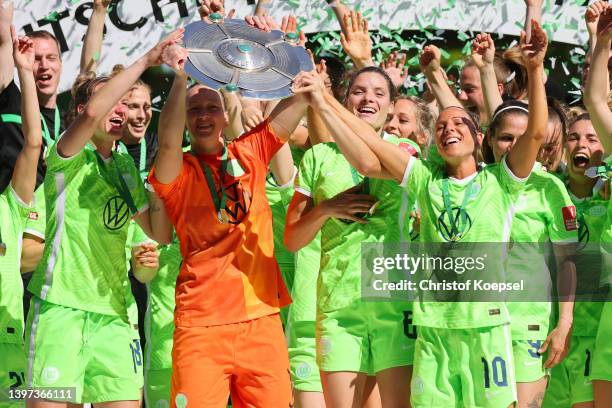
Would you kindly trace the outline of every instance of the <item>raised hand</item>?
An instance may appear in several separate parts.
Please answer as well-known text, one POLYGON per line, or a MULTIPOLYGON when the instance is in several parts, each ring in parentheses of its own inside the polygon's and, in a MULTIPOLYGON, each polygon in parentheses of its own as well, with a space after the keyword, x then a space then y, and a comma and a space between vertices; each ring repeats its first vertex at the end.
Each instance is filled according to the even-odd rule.
POLYGON ((612 34, 612 6, 608 5, 604 11, 600 15, 599 20, 597 26, 597 37, 604 40, 609 40, 612 34))
POLYGON ((312 107, 320 106, 325 103, 325 94, 327 91, 324 80, 322 75, 317 72, 317 69, 309 72, 300 72, 294 79, 292 91, 296 94, 302 94, 307 100, 312 107))
POLYGON ((136 248, 134 254, 134 261, 135 267, 141 267, 153 269, 157 269, 159 266, 159 253, 155 244, 149 243, 144 243, 136 248))
POLYGON ((471 55, 472 59, 478 68, 482 68, 487 65, 493 64, 495 55, 495 48, 493 40, 490 34, 482 33, 477 35, 475 39, 472 42, 472 51, 471 55))
POLYGON ((178 65, 178 61, 164 60, 164 57, 168 58, 168 57, 180 55, 179 51, 175 48, 171 53, 170 50, 166 50, 167 47, 177 46, 182 40, 185 28, 181 27, 173 32, 167 37, 161 41, 147 53, 144 57, 146 63, 148 67, 160 65, 165 62, 172 67, 176 67, 178 65))
POLYGON ((400 88, 405 82, 408 77, 408 69, 406 66, 407 54, 403 54, 398 58, 398 52, 392 52, 386 61, 381 62, 380 66, 388 75, 396 88, 400 88))
POLYGON ((326 61, 323 59, 321 59, 318 64, 314 64, 317 72, 322 78, 326 89, 329 94, 333 94, 332 87, 331 78, 330 78, 328 73, 327 72, 326 61))
POLYGON ((527 69, 532 69, 540 67, 543 63, 546 54, 548 43, 548 39, 545 32, 537 21, 532 20, 532 30, 530 42, 526 42, 526 35, 524 31, 521 32, 520 41, 520 48, 523 61, 527 69))
POLYGON ((246 23, 251 26, 259 29, 265 31, 270 31, 274 29, 278 29, 278 24, 267 15, 262 16, 250 15, 245 17, 246 23), (269 25, 272 24, 272 27, 269 25))
POLYGON ((585 15, 585 20, 588 32, 590 36, 596 35, 600 15, 608 8, 608 2, 599 0, 593 3, 588 6, 585 15))
POLYGON ((13 42, 13 57, 15 65, 18 69, 33 71, 33 68, 35 59, 34 46, 33 41, 29 37, 25 36, 18 37, 16 33, 15 27, 11 24, 11 35, 13 42))
POLYGON ((352 11, 344 15, 344 24, 347 34, 341 33, 341 45, 345 51, 358 68, 372 64, 372 42, 369 35, 367 20, 363 18, 360 12, 352 11))
POLYGON ((297 24, 297 18, 293 15, 283 16, 282 22, 280 28, 286 35, 292 33, 296 34, 298 39, 297 44, 303 47, 305 47, 306 42, 306 38, 305 34, 302 30, 298 31, 297 24))
POLYGON ((434 45, 428 45, 424 47, 419 60, 419 64, 422 72, 427 73, 431 73, 435 72, 439 70, 441 66, 441 53, 438 47, 434 45))
POLYGON ((233 18, 235 13, 235 9, 231 9, 225 17, 224 0, 202 0, 202 4, 198 9, 201 19, 209 23, 211 23, 209 16, 214 13, 218 13, 223 17, 229 19, 233 18))
POLYGON ((110 4, 111 4, 112 0, 94 0, 93 3, 94 8, 102 8, 107 9, 110 4))
POLYGON ((543 0, 524 0, 527 7, 542 7, 543 3, 543 0))

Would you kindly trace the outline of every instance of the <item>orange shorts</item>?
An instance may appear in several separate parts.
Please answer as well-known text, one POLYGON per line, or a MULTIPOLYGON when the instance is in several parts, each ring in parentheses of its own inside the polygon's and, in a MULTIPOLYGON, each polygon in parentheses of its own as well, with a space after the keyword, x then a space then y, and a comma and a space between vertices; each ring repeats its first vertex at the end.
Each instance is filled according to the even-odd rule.
POLYGON ((202 327, 176 327, 174 334, 174 343, 172 357, 171 407, 184 408, 191 407, 226 408, 230 392, 233 407, 288 408, 292 401, 288 353, 279 315, 275 314, 240 323, 202 327))

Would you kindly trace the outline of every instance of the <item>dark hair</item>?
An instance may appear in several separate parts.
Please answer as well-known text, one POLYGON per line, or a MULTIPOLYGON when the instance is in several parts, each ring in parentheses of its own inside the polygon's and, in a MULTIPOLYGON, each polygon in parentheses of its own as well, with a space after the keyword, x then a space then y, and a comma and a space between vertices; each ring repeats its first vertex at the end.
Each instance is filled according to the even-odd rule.
POLYGON ((487 130, 486 137, 486 141, 490 143, 483 143, 482 150, 484 159, 487 164, 495 163, 495 159, 492 148, 490 144, 491 139, 496 135, 499 127, 504 119, 509 116, 518 114, 521 115, 528 116, 528 105, 521 101, 512 99, 504 102, 496 108, 495 112, 487 130))
POLYGON ((376 73, 382 76, 385 80, 387 84, 389 92, 389 97, 392 102, 396 96, 396 90, 394 85, 391 79, 387 73, 381 68, 376 66, 367 66, 353 73, 350 78, 346 91, 345 98, 345 103, 348 98, 351 89, 354 83, 359 76, 365 73, 376 73))
MULTIPOLYGON (((338 58, 331 56, 327 56, 320 58, 325 60, 326 65, 327 69, 327 73, 330 79, 332 90, 335 94, 338 90, 342 90, 343 82, 346 72, 346 68, 342 62, 338 58)), ((342 94, 342 92, 339 93, 342 94)))
POLYGON ((95 89, 98 84, 106 83, 110 80, 110 76, 101 76, 97 77, 95 73, 91 71, 86 72, 78 75, 71 89, 71 99, 70 108, 67 114, 66 122, 69 126, 78 115, 78 106, 87 104, 95 89))
POLYGON ((562 135, 562 142, 565 142, 566 138, 567 138, 568 120, 564 105, 556 99, 550 97, 547 99, 548 105, 548 116, 549 122, 555 123, 555 122, 561 125, 562 135))
POLYGON ((55 36, 51 33, 47 31, 43 30, 36 30, 26 34, 31 39, 48 39, 54 41, 57 47, 60 60, 61 60, 62 55, 61 48, 59 42, 55 36))

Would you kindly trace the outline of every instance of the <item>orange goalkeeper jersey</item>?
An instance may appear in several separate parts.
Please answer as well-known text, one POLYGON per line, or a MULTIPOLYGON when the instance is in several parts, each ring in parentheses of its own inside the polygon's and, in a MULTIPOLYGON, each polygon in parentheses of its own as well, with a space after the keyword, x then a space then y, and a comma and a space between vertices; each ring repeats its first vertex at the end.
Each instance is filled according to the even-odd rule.
POLYGON ((162 184, 155 177, 155 168, 148 177, 155 190, 163 201, 168 215, 175 227, 180 244, 183 261, 176 285, 175 325, 180 326, 206 326, 241 322, 276 313, 283 306, 291 302, 274 256, 272 216, 265 192, 265 183, 268 170, 268 163, 283 143, 273 132, 268 120, 251 131, 227 145, 227 164, 223 179, 227 200, 224 207, 228 217, 228 223, 224 225, 218 218, 214 202, 209 189, 203 165, 208 166, 214 179, 214 188, 220 198, 221 154, 195 156, 190 153, 184 153, 181 174, 169 184, 162 184))

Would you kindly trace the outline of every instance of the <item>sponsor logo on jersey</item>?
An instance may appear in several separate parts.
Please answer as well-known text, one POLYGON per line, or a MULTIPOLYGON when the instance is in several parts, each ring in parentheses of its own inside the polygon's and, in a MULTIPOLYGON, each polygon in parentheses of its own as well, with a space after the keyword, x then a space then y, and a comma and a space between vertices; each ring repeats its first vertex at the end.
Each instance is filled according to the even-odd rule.
POLYGON ((566 206, 562 208, 562 213, 564 221, 566 231, 572 231, 577 230, 576 207, 572 205, 573 206, 566 206))
POLYGON ((33 220, 35 221, 39 219, 39 217, 38 212, 33 212, 35 211, 31 212, 30 211, 28 218, 30 219, 28 220, 33 220))
MULTIPOLYGON (((246 216, 247 215, 251 205, 251 194, 242 184, 239 180, 234 180, 231 185, 225 187, 225 191, 227 196, 227 200, 225 209, 228 216, 228 222, 231 224, 238 224, 243 221, 246 216)), ((221 195, 220 189, 218 192, 219 196, 221 195)))
POLYGON ((398 145, 400 149, 406 152, 412 156, 417 157, 418 157, 418 153, 416 149, 411 145, 409 143, 401 142, 398 145))
POLYGON ((321 354, 324 355, 328 354, 331 350, 332 345, 328 338, 321 338, 319 342, 319 345, 321 350, 321 354))
POLYGON ((113 196, 106 204, 103 213, 103 221, 106 228, 112 231, 117 230, 121 228, 126 224, 130 217, 130 214, 128 206, 124 200, 119 196, 113 196))

